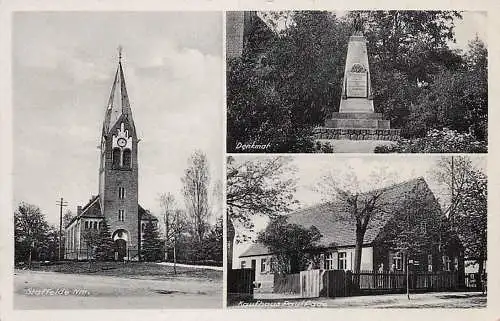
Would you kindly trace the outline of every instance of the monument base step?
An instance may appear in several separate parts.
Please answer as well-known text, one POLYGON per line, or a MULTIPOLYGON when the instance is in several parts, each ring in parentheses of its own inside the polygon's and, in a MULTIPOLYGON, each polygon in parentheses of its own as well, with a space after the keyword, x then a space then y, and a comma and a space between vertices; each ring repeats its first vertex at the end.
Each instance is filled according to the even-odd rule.
POLYGON ((390 129, 390 121, 381 119, 358 119, 360 118, 350 119, 342 118, 340 119, 328 119, 325 123, 325 127, 332 128, 344 128, 348 129, 351 128, 368 129, 366 128, 375 129, 390 129))
POLYGON ((371 140, 394 141, 399 140, 400 136, 400 129, 384 129, 362 128, 337 128, 319 127, 314 130, 314 139, 334 139, 339 140, 343 139, 350 140, 371 140))
POLYGON ((330 118, 331 119, 383 119, 383 115, 381 113, 361 112, 333 112, 330 118))

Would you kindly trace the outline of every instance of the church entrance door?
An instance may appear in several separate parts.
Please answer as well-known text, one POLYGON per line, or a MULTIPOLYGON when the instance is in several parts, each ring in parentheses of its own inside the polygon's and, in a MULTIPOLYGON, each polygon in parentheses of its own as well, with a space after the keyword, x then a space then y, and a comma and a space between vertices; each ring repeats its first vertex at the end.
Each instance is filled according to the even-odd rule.
POLYGON ((115 246, 117 253, 117 258, 119 261, 123 261, 127 254, 127 250, 126 241, 122 239, 117 239, 115 242, 115 246))

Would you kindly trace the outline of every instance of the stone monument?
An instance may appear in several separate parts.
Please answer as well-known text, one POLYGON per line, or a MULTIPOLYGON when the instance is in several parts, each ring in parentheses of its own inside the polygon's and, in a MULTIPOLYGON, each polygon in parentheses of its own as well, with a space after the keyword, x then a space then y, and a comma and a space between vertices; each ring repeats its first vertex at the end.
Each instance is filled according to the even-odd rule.
POLYGON ((367 49, 367 41, 363 34, 362 27, 362 22, 359 14, 354 23, 354 33, 349 39, 345 67, 341 101, 338 112, 334 112, 331 117, 325 121, 325 126, 316 129, 315 136, 318 139, 377 140, 390 141, 399 139, 400 129, 391 129, 389 120, 384 119, 382 113, 374 113, 374 108, 367 49))

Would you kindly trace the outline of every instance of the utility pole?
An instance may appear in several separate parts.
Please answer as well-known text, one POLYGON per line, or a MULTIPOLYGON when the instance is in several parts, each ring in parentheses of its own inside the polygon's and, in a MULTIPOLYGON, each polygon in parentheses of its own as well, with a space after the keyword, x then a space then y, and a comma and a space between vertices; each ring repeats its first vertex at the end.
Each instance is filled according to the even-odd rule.
POLYGON ((62 256, 62 211, 63 207, 67 206, 68 204, 62 197, 55 203, 60 207, 59 234, 59 250, 58 257, 60 262, 62 259, 61 254, 62 256))
POLYGON ((409 267, 411 262, 408 258, 408 251, 406 254, 406 280, 407 296, 408 300, 410 300, 410 296, 409 281, 409 267))

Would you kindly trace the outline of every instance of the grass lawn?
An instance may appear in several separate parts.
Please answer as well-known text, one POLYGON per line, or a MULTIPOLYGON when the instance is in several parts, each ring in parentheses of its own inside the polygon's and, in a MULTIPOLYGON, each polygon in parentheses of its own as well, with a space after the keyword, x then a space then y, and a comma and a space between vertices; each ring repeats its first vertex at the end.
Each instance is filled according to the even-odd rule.
POLYGON ((159 280, 163 279, 182 278, 193 278, 217 281, 222 281, 223 272, 214 270, 194 268, 184 267, 176 267, 177 274, 174 274, 173 266, 167 266, 149 262, 92 262, 90 265, 89 262, 66 261, 50 265, 33 265, 32 270, 37 271, 59 272, 69 274, 82 274, 95 275, 112 276, 132 278, 143 278, 159 280))

